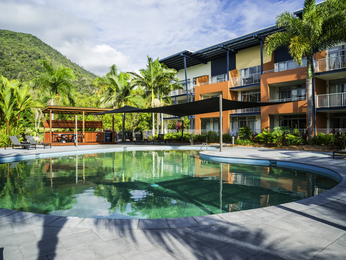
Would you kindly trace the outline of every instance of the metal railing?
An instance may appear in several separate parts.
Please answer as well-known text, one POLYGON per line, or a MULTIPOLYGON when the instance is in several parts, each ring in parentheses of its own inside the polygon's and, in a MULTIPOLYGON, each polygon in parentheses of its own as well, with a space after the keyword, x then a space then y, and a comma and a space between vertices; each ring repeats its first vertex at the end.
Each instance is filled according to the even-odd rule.
POLYGON ((346 68, 346 55, 342 55, 342 56, 331 57, 323 59, 315 60, 315 72, 318 73, 328 71, 336 70, 346 68))
POLYGON ((227 74, 219 74, 221 75, 212 76, 210 81, 210 85, 211 84, 222 82, 227 81, 227 74))
POLYGON ((338 107, 342 107, 346 106, 346 92, 342 93, 326 94, 316 96, 316 108, 321 108, 338 107))
POLYGON ((254 73, 256 74, 252 74, 244 76, 234 77, 230 79, 230 86, 231 88, 234 87, 250 85, 259 84, 260 82, 261 73, 254 73))
POLYGON ((306 96, 304 96, 300 97, 287 98, 279 99, 270 99, 269 102, 288 102, 297 101, 301 101, 306 100, 306 96))
POLYGON ((261 111, 260 107, 254 107, 252 108, 246 108, 240 109, 232 110, 230 111, 234 113, 233 114, 251 113, 261 112, 261 111))
MULTIPOLYGON (((170 96, 175 96, 180 95, 187 94, 185 87, 184 89, 175 90, 171 91, 170 96)), ((190 93, 194 93, 195 91, 195 87, 188 87, 188 91, 189 95, 190 93)))
POLYGON ((307 65, 307 59, 305 58, 302 59, 302 64, 301 66, 297 64, 294 60, 290 60, 282 62, 276 63, 274 65, 274 69, 272 70, 267 70, 263 72, 264 74, 276 72, 285 71, 294 69, 304 67, 308 66, 307 65))

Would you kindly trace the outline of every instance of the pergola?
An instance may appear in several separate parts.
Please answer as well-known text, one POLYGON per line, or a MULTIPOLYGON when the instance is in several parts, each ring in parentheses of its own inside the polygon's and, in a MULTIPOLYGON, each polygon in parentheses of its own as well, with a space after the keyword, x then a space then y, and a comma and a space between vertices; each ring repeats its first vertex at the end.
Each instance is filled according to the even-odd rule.
MULTIPOLYGON (((58 106, 46 106, 41 112, 45 114, 49 114, 49 121, 44 119, 44 128, 50 128, 49 137, 48 141, 45 134, 45 142, 51 142, 52 144, 53 138, 53 133, 52 128, 75 128, 75 133, 76 137, 75 140, 75 144, 78 145, 78 133, 77 129, 82 128, 82 134, 83 143, 87 143, 85 142, 88 141, 96 142, 96 132, 95 135, 95 140, 87 140, 85 133, 85 128, 102 128, 102 121, 85 121, 85 115, 88 115, 97 113, 108 112, 113 109, 97 108, 76 107, 58 106), (54 114, 67 114, 74 115, 75 120, 53 120, 52 115, 54 114), (77 121, 77 115, 83 115, 82 123, 77 121)), ((114 113, 113 118, 112 130, 114 131, 114 113)), ((114 142, 114 136, 112 141, 114 142)))

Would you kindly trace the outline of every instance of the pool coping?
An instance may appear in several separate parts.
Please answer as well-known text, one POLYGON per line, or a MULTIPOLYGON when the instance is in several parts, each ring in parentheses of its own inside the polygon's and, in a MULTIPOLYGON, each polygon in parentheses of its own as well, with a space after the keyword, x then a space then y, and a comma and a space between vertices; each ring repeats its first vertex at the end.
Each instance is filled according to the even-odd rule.
MULTIPOLYGON (((83 228, 112 228, 116 227, 122 230, 126 229, 133 230, 158 229, 169 229, 206 226, 232 223, 250 218, 273 216, 282 214, 282 207, 298 212, 309 209, 338 200, 346 196, 346 173, 337 167, 330 167, 323 165, 310 164, 306 162, 304 164, 314 168, 324 169, 324 174, 333 173, 332 178, 340 181, 338 185, 322 194, 298 201, 262 208, 253 209, 236 212, 232 212, 201 216, 176 218, 146 219, 115 219, 93 218, 66 217, 3 209, 0 208, 0 217, 8 217, 11 221, 32 224, 40 224, 44 223, 45 226, 57 227, 61 227, 65 226, 83 228)), ((240 160, 245 163, 253 164, 253 160, 260 161, 266 166, 275 161, 282 166, 302 165, 302 162, 289 161, 285 160, 274 160, 271 158, 254 159, 250 156, 234 157, 227 156, 227 153, 220 153, 217 151, 205 151, 200 153, 201 158, 227 163, 233 160, 240 160)), ((87 154, 99 152, 139 150, 160 150, 171 149, 173 146, 156 146, 128 147, 129 146, 106 149, 94 149, 81 151, 77 154, 87 154)), ((76 151, 67 152, 51 153, 47 152, 43 154, 38 153, 34 155, 30 155, 32 159, 41 158, 48 158, 73 154, 76 155, 76 151)), ((181 146, 177 146, 181 150, 198 150, 197 147, 181 146)), ((16 161, 20 158, 27 161, 26 156, 20 157, 16 156, 12 157, 12 161, 16 161)), ((6 158, 11 159, 9 155, 0 159, 6 158)), ((1 164, 6 162, 0 161, 1 164)))

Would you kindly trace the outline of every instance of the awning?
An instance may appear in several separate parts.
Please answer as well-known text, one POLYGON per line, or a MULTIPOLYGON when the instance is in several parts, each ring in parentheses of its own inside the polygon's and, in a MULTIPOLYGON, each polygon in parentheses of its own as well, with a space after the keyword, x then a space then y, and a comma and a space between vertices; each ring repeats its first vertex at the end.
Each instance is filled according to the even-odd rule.
MULTIPOLYGON (((184 116, 202 114, 216 112, 220 112, 219 101, 219 97, 217 97, 208 99, 180 104, 173 105, 154 108, 143 109, 139 109, 132 107, 126 106, 118 109, 100 113, 94 114, 97 115, 112 113, 161 113, 173 115, 181 117, 184 116)), ((258 107, 274 105, 285 103, 283 102, 251 102, 235 101, 226 99, 222 99, 222 110, 225 111, 238 109, 258 107)))

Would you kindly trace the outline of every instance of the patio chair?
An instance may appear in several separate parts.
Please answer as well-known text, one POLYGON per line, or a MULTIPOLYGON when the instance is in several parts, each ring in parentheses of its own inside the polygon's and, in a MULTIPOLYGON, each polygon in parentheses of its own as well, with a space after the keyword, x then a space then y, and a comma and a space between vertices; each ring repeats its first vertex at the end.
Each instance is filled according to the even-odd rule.
POLYGON ((12 148, 13 150, 16 145, 18 147, 19 146, 24 149, 24 148, 28 149, 32 146, 34 146, 36 150, 36 146, 35 144, 25 143, 21 143, 17 137, 15 136, 9 136, 10 139, 12 143, 12 148))
POLYGON ((346 150, 342 150, 338 151, 335 151, 331 152, 333 153, 333 158, 334 160, 335 154, 346 154, 346 150))
POLYGON ((26 135, 26 138, 29 143, 33 145, 42 145, 44 148, 44 150, 46 146, 50 146, 51 149, 51 143, 36 143, 38 142, 34 139, 35 138, 29 135, 26 135))
POLYGON ((135 143, 139 142, 143 143, 143 138, 141 134, 135 134, 135 140, 136 138, 135 143))

